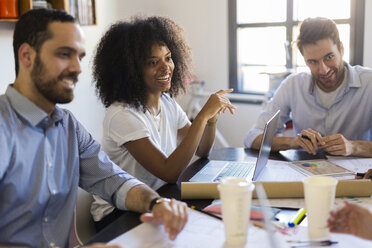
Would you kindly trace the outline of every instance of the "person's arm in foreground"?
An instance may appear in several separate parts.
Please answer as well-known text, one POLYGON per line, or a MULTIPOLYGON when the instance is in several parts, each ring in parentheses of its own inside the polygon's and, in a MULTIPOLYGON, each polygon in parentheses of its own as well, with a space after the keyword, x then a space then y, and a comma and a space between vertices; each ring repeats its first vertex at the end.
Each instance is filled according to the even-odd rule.
POLYGON ((188 165, 198 146, 200 146, 201 154, 207 155, 213 143, 215 127, 207 125, 208 121, 212 122, 216 121, 217 114, 226 110, 227 109, 232 113, 234 113, 235 108, 227 98, 223 97, 223 95, 232 91, 233 90, 222 90, 214 94, 212 94, 202 109, 194 120, 191 126, 188 124, 183 128, 178 131, 181 142, 177 147, 168 157, 156 148, 152 143, 148 137, 125 143, 124 145, 135 159, 146 169, 157 177, 169 183, 173 183, 177 181, 179 176, 184 168, 188 165), (203 136, 203 142, 201 140, 203 136))
POLYGON ((79 142, 79 149, 82 151, 80 155, 80 177, 79 186, 89 192, 100 196, 111 204, 122 210, 129 210, 141 213, 146 213, 141 216, 142 221, 154 224, 164 224, 166 233, 169 233, 169 238, 173 240, 183 228, 187 221, 188 213, 186 204, 173 199, 168 202, 162 202, 154 205, 150 214, 149 211, 151 201, 159 197, 159 194, 149 187, 128 174, 113 163, 103 151, 99 143, 95 141, 80 123, 76 121, 79 130, 78 134, 79 142))
MULTIPOLYGON (((146 185, 145 184, 141 184, 131 188, 128 192, 126 197, 125 204, 127 210, 143 213, 140 217, 140 221, 156 225, 164 224, 164 229, 169 235, 169 240, 175 240, 177 236, 183 229, 187 222, 188 216, 187 204, 173 199, 169 201, 164 201, 153 206, 151 213, 149 211, 151 201, 159 197, 158 193, 157 193, 146 185)), ((93 248, 119 248, 121 247, 116 245, 108 246, 100 243, 96 243, 92 245, 86 247, 93 248)))
MULTIPOLYGON (((126 211, 127 210, 143 213, 140 218, 142 222, 149 223, 155 225, 164 225, 164 229, 169 235, 169 240, 175 240, 177 236, 182 230, 186 224, 188 216, 188 212, 186 203, 182 202, 172 199, 169 201, 164 201, 153 206, 151 213, 149 211, 151 201, 159 197, 159 194, 144 184, 140 184, 133 187, 128 191, 125 202, 126 211)), ((119 248, 120 246, 113 245, 111 246, 107 246, 104 244, 96 243, 92 245, 86 247, 93 248, 99 248, 103 247, 108 248, 119 248)))
POLYGON ((331 211, 330 216, 328 220, 328 225, 331 232, 352 234, 362 238, 372 240, 372 213, 367 209, 359 205, 351 203, 345 201, 345 206, 333 211, 331 211))
MULTIPOLYGON (((187 222, 188 218, 188 212, 186 203, 181 202, 174 199, 172 199, 169 201, 164 201, 153 206, 151 213, 149 213, 150 204, 152 200, 160 196, 153 190, 144 184, 140 184, 131 188, 128 192, 126 197, 125 204, 127 210, 143 213, 140 217, 140 221, 156 225, 164 224, 164 229, 169 235, 169 240, 175 240, 177 236, 183 229, 187 222)), ((108 248, 118 248, 121 246, 105 246, 104 244, 96 243, 87 247, 92 248, 99 248, 103 247, 108 248)))
POLYGON ((127 195, 125 204, 127 209, 130 210, 143 213, 140 218, 143 222, 159 225, 163 223, 165 231, 169 234, 169 239, 174 240, 178 234, 182 231, 187 221, 188 217, 187 206, 185 203, 172 199, 168 203, 167 201, 154 205, 151 213, 148 213, 151 201, 159 196, 157 193, 147 186, 143 184, 131 188, 127 195))

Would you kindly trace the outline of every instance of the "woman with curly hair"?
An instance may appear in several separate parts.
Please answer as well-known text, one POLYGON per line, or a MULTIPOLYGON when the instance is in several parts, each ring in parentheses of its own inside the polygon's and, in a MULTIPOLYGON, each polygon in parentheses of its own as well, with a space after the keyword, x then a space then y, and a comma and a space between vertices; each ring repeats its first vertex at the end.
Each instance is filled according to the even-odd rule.
MULTIPOLYGON (((183 30, 171 20, 163 17, 151 17, 147 18, 136 18, 129 22, 120 22, 111 26, 99 43, 94 60, 93 75, 97 92, 101 100, 107 109, 103 124, 103 136, 102 145, 104 150, 116 164, 151 187, 156 190, 167 182, 175 183, 182 171, 188 164, 195 153, 201 157, 207 157, 214 141, 218 114, 229 110, 233 115, 235 108, 223 95, 234 90, 221 90, 211 96, 191 124, 185 113, 174 99, 180 91, 184 91, 183 83, 190 76, 191 52, 183 36, 183 30)), ((116 218, 120 213, 105 201, 96 197, 92 207, 92 214, 98 230, 102 228, 116 218)))

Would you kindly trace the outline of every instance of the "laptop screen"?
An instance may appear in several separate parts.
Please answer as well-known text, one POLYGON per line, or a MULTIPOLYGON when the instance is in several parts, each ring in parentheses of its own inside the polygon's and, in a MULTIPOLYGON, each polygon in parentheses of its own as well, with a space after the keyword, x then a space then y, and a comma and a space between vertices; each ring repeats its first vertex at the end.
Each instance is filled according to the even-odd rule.
POLYGON ((268 160, 271 148, 272 140, 276 132, 277 128, 277 123, 279 116, 280 111, 277 111, 267 122, 264 129, 263 136, 259 153, 257 159, 254 163, 245 161, 233 161, 211 160, 198 172, 191 178, 188 180, 191 182, 204 182, 219 181, 219 179, 225 176, 229 176, 246 177, 252 180, 256 181, 261 172, 264 168, 268 160))
POLYGON ((266 165, 270 154, 271 149, 272 141, 275 135, 277 128, 276 129, 279 117, 280 111, 281 110, 278 110, 267 122, 265 126, 261 143, 259 154, 257 159, 257 163, 253 177, 252 181, 256 181, 258 177, 266 165))

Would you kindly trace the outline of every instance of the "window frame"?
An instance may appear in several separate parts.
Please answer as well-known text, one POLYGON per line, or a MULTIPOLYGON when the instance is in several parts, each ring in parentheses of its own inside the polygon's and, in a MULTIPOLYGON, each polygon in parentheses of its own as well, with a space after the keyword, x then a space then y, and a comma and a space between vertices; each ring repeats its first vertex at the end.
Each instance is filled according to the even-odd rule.
MULTIPOLYGON (((286 60, 286 67, 289 71, 293 69, 292 58, 292 48, 293 26, 298 26, 299 21, 293 21, 293 0, 287 0, 287 20, 284 22, 251 23, 243 24, 237 24, 237 0, 228 0, 228 18, 229 22, 228 26, 229 28, 228 33, 229 37, 228 41, 229 47, 229 87, 235 89, 234 92, 236 93, 256 95, 265 95, 265 93, 250 92, 244 91, 242 85, 239 85, 237 73, 238 73, 237 48, 237 29, 247 27, 257 27, 280 26, 286 26, 286 38, 290 43, 289 52, 290 56, 286 60)), ((350 24, 350 65, 363 65, 364 28, 365 10, 365 0, 350 0, 351 8, 350 19, 335 19, 336 24, 350 24)))

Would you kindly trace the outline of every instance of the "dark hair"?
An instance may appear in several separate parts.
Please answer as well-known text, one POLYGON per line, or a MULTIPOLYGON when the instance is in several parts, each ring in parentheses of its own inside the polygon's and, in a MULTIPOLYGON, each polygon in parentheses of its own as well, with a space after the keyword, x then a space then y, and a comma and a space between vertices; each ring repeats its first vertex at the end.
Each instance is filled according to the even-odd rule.
POLYGON ((299 49, 302 55, 303 51, 303 46, 307 44, 315 44, 317 41, 329 38, 335 43, 340 51, 341 43, 339 36, 339 33, 336 24, 333 20, 327 18, 319 17, 315 18, 308 18, 303 21, 300 27, 300 32, 296 41, 298 49, 299 49))
POLYGON ((13 48, 14 52, 15 64, 16 75, 18 75, 19 68, 18 57, 18 51, 20 47, 24 43, 28 43, 32 47, 38 52, 44 42, 49 39, 52 38, 52 34, 48 30, 48 25, 53 22, 75 22, 75 19, 64 11, 62 10, 48 9, 43 8, 39 9, 34 9, 27 12, 21 16, 16 24, 14 33, 13 38, 13 48))
POLYGON ((172 98, 178 94, 180 89, 184 91, 183 81, 189 77, 191 62, 191 52, 183 36, 183 29, 170 19, 163 17, 155 17, 143 18, 135 17, 131 22, 119 22, 111 26, 99 42, 94 59, 93 66, 93 76, 97 93, 105 107, 109 107, 112 103, 117 102, 125 103, 136 108, 140 107, 144 110, 146 98, 145 85, 143 78, 143 70, 146 60, 151 54, 151 49, 153 44, 164 44, 168 47, 172 54, 172 59, 175 65, 171 86, 168 92, 172 98))

